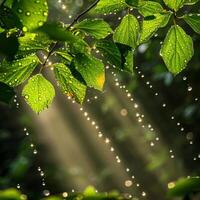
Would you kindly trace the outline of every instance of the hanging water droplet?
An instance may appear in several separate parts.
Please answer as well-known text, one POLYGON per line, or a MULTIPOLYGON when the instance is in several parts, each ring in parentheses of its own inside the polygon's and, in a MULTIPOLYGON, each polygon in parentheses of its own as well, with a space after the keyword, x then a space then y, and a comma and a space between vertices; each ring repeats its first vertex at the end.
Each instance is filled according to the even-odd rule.
POLYGON ((190 86, 188 86, 188 91, 191 92, 193 88, 190 86))
POLYGON ((49 190, 44 190, 43 192, 44 196, 49 196, 50 194, 49 190))
POLYGON ((38 153, 36 149, 34 149, 33 154, 37 154, 38 153))
POLYGON ((126 180, 125 183, 126 188, 127 187, 131 187, 133 184, 132 180, 126 180))

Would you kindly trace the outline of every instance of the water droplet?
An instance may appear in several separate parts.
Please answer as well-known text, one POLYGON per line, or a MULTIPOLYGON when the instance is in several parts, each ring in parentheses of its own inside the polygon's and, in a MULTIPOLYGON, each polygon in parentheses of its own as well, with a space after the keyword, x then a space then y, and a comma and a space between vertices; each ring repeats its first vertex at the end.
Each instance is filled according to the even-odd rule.
POLYGON ((133 184, 132 180, 126 180, 125 183, 126 188, 127 187, 131 187, 133 184))

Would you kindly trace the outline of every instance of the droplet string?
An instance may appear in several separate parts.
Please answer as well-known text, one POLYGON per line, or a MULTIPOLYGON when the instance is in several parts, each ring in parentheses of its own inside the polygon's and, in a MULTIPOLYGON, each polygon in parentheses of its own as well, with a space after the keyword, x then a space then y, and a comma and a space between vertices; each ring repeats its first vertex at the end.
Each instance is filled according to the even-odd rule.
MULTIPOLYGON (((96 131, 97 135, 98 138, 102 140, 109 150, 113 155, 117 164, 121 164, 123 168, 124 165, 122 165, 122 160, 118 154, 116 153, 116 149, 113 145, 111 139, 108 137, 101 131, 99 126, 95 120, 93 120, 93 119, 87 110, 78 104, 76 105, 80 107, 79 109, 82 115, 96 131)), ((133 186, 133 179, 135 179, 135 177, 131 172, 130 168, 126 168, 125 171, 125 172, 129 178, 130 179, 125 180, 123 186, 127 187, 125 188, 131 188, 129 187, 133 186)), ((68 99, 71 103, 75 104, 76 102, 70 97, 68 97, 68 99)), ((142 190, 141 195, 143 197, 147 196, 147 194, 144 190, 143 192, 142 190)), ((134 195, 129 193, 128 198, 132 198, 134 195)), ((136 187, 141 187, 139 183, 135 183, 136 187)), ((98 97, 96 98, 94 98, 94 100, 98 99, 98 97)), ((91 102, 91 101, 92 100, 88 101, 91 102)))
MULTIPOLYGON (((42 192, 44 196, 48 196, 50 195, 50 191, 47 189, 46 185, 45 174, 41 167, 39 165, 37 168, 37 172, 38 172, 40 177, 42 189, 44 191, 42 192)), ((23 129, 24 134, 29 138, 30 146, 29 146, 33 155, 36 156, 38 153, 38 151, 35 144, 34 143, 29 131, 28 130, 25 126, 23 129)), ((13 101, 15 104, 17 109, 21 108, 20 107, 20 105, 17 99, 17 95, 15 95, 13 101)), ((19 185, 18 183, 16 187, 18 190, 22 190, 20 183, 19 185)))
MULTIPOLYGON (((187 88, 186 86, 187 92, 192 93, 193 89, 193 88, 192 84, 188 81, 188 77, 187 76, 183 76, 182 79, 185 83, 186 81, 187 88)), ((198 102, 199 101, 199 97, 192 97, 194 98, 194 102, 198 102)))
MULTIPOLYGON (((173 114, 170 116, 170 120, 174 121, 176 126, 181 133, 184 133, 185 131, 185 129, 183 125, 180 121, 176 120, 175 116, 173 114)), ((188 133, 184 135, 186 135, 185 139, 186 139, 187 143, 187 145, 189 140, 189 145, 193 145, 194 144, 193 137, 193 132, 188 132, 188 133)), ((154 90, 154 89, 153 85, 152 84, 148 79, 146 82, 146 86, 151 90, 152 90, 156 91, 154 92, 154 96, 159 97, 159 92, 154 90)), ((142 78, 145 78, 145 76, 139 69, 138 71, 138 67, 136 67, 136 71, 138 75, 142 78)), ((164 108, 162 109, 166 109, 168 105, 164 101, 161 106, 164 108)), ((196 161, 198 157, 199 156, 197 156, 192 159, 195 161, 196 161)), ((174 155, 170 156, 173 158, 174 158, 174 155)), ((194 98, 196 99, 197 102, 198 100, 198 98, 194 98)), ((188 89, 191 90, 191 88, 188 89)), ((191 87, 190 85, 189 87, 191 87)))
MULTIPOLYGON (((144 119, 145 119, 145 115, 142 113, 141 113, 139 104, 134 100, 133 96, 127 88, 126 85, 121 85, 119 81, 119 78, 117 77, 117 73, 116 73, 113 71, 111 71, 111 76, 112 74, 115 84, 114 84, 118 89, 119 87, 121 91, 125 93, 128 100, 132 103, 133 103, 133 108, 135 115, 136 120, 141 127, 145 130, 147 130, 154 135, 153 139, 151 139, 149 143, 150 147, 154 147, 160 140, 160 138, 156 132, 152 124, 150 123, 145 124, 144 119)), ((172 147, 170 147, 169 154, 170 158, 174 158, 175 156, 174 152, 172 155, 173 150, 172 149, 171 151, 172 147)), ((121 116, 126 115, 128 114, 126 109, 122 109, 121 112, 121 116)), ((109 67, 106 68, 109 69, 109 67)))

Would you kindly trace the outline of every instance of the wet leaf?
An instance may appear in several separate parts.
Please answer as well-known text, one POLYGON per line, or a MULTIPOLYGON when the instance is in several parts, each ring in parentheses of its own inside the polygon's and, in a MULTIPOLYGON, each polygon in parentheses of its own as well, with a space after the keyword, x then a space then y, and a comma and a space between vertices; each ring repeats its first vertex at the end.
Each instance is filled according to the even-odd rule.
POLYGON ((137 46, 137 42, 139 34, 139 25, 138 21, 134 15, 128 14, 122 20, 120 24, 116 29, 113 36, 114 41, 121 44, 124 44, 133 48, 135 48, 137 46))
POLYGON ((38 29, 38 30, 43 32, 47 34, 48 35, 50 39, 57 41, 61 41, 65 42, 71 46, 75 52, 86 52, 89 47, 88 46, 86 42, 81 38, 75 35, 71 32, 60 26, 59 24, 55 23, 45 23, 43 26, 38 29))
POLYGON ((45 0, 18 0, 13 2, 13 9, 19 18, 23 25, 23 30, 24 32, 31 31, 41 26, 46 22, 48 15, 48 8, 47 1, 45 0))
POLYGON ((200 14, 186 14, 188 15, 184 15, 184 19, 189 26, 197 33, 200 34, 200 14))
POLYGON ((166 26, 171 16, 171 13, 166 13, 168 14, 156 14, 152 16, 152 19, 148 17, 143 19, 140 38, 139 42, 140 44, 145 42, 149 40, 157 31, 160 28, 166 26))
POLYGON ((163 0, 166 5, 170 8, 176 11, 178 10, 184 5, 185 1, 186 0, 163 0))
POLYGON ((91 55, 81 54, 77 54, 73 61, 74 65, 76 69, 82 76, 86 83, 88 87, 92 87, 99 90, 102 90, 104 85, 105 79, 105 75, 104 66, 102 62, 96 58, 92 57, 91 55))
POLYGON ((193 42, 190 36, 186 34, 184 30, 179 26, 177 25, 173 25, 168 32, 160 52, 161 56, 162 56, 165 63, 170 72, 174 74, 178 74, 180 72, 185 68, 192 57, 194 52, 193 46, 193 42))
POLYGON ((97 5, 95 9, 95 12, 98 13, 103 14, 107 14, 117 12, 121 10, 122 10, 127 7, 127 3, 126 5, 125 1, 121 0, 100 0, 100 1, 97 5))
POLYGON ((38 57, 35 55, 30 55, 30 56, 11 62, 7 62, 5 61, 0 64, 0 81, 5 83, 9 85, 10 86, 14 87, 19 85, 25 81, 31 75, 33 71, 39 63, 38 57))
POLYGON ((64 94, 75 99, 78 103, 82 103, 85 97, 87 87, 73 76, 73 75, 69 68, 65 65, 61 63, 57 63, 55 64, 54 65, 54 71, 56 79, 58 82, 59 86, 64 94))
POLYGON ((188 5, 192 5, 200 1, 198 0, 185 0, 185 3, 183 4, 188 5))
POLYGON ((143 16, 149 16, 160 13, 164 11, 163 7, 157 2, 151 1, 142 1, 139 3, 138 10, 143 16))
POLYGON ((17 56, 23 56, 28 55, 34 53, 35 53, 39 50, 44 50, 44 49, 48 50, 49 45, 50 47, 51 41, 46 36, 46 35, 39 33, 26 33, 25 36, 21 37, 18 38, 19 44, 19 48, 17 54, 17 56))
POLYGON ((124 70, 128 72, 133 73, 134 61, 134 51, 133 50, 129 50, 129 52, 128 50, 125 56, 124 70))
POLYGON ((100 40, 96 42, 96 45, 95 43, 97 49, 103 54, 106 59, 107 62, 119 68, 121 68, 121 55, 119 50, 116 44, 113 42, 109 40, 100 40))
POLYGON ((51 104, 55 95, 55 91, 54 88, 50 82, 44 78, 41 74, 38 74, 29 79, 28 83, 25 86, 22 92, 22 96, 24 97, 26 101, 32 109, 34 111, 37 113, 41 112, 51 104))
POLYGON ((86 19, 75 25, 75 29, 79 30, 84 32, 85 34, 90 35, 97 39, 102 39, 106 37, 113 32, 108 23, 101 19, 86 19))
POLYGON ((56 55, 61 59, 64 64, 70 64, 73 58, 66 50, 58 50, 57 52, 56 50, 56 55))

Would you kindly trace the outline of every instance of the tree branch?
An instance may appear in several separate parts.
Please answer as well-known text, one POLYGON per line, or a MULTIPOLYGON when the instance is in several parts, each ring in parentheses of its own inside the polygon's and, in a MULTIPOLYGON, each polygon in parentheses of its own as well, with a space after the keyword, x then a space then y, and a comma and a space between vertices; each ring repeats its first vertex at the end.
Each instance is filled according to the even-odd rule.
MULTIPOLYGON (((85 10, 76 17, 72 22, 66 29, 67 30, 68 30, 76 23, 77 23, 80 18, 86 14, 93 8, 97 5, 100 0, 97 0, 85 10)), ((41 72, 43 68, 44 68, 48 61, 48 60, 51 56, 55 50, 59 43, 58 41, 55 43, 50 45, 52 46, 52 47, 47 56, 47 57, 42 65, 41 70, 40 68, 40 72, 41 72)))
POLYGON ((100 0, 96 0, 95 2, 84 11, 76 17, 73 21, 67 28, 68 29, 69 29, 76 23, 77 23, 80 18, 86 14, 93 8, 97 5, 100 0))

